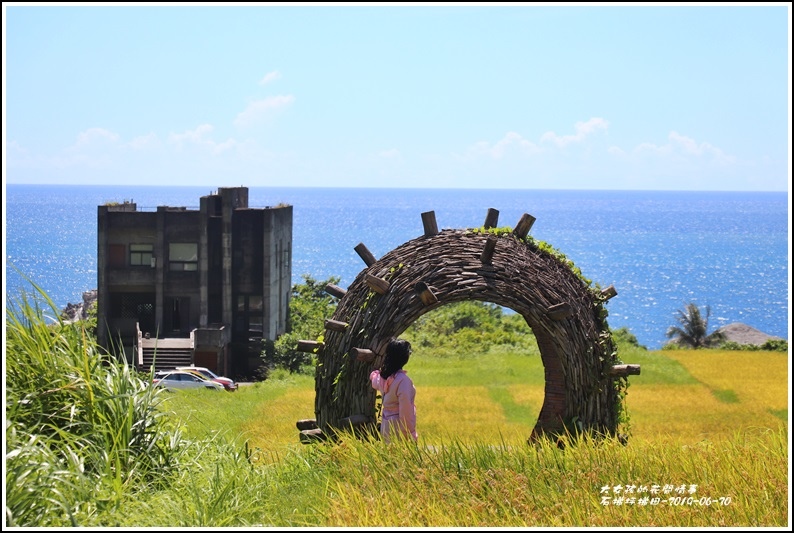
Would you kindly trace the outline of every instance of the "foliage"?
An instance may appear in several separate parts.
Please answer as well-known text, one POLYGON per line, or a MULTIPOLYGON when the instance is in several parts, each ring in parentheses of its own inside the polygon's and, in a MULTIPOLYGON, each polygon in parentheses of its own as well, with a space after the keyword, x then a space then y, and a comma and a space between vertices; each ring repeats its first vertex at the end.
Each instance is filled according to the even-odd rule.
POLYGON ((647 350, 647 347, 639 344, 637 337, 628 329, 630 328, 623 326, 625 327, 618 328, 611 331, 614 342, 620 344, 631 346, 647 350))
POLYGON ((340 277, 331 277, 324 281, 317 281, 307 274, 303 274, 303 283, 293 285, 291 295, 286 333, 282 335, 274 342, 266 342, 262 356, 265 364, 271 369, 283 368, 292 372, 313 373, 316 355, 297 350, 298 341, 316 339, 324 333, 324 320, 331 317, 335 310, 337 302, 334 297, 325 292, 325 287, 329 284, 339 284, 340 277))
POLYGON ((708 334, 708 324, 711 312, 710 306, 706 306, 705 317, 701 312, 698 306, 694 303, 689 303, 684 310, 678 310, 676 314, 676 319, 680 325, 678 326, 671 326, 666 333, 667 337, 672 339, 672 344, 681 347, 685 347, 695 349, 716 346, 725 340, 724 334, 718 330, 708 334))
POLYGON ((62 526, 78 524, 94 513, 115 505, 131 486, 143 484, 148 486, 166 476, 178 462, 182 449, 181 433, 172 429, 158 408, 163 397, 163 390, 154 388, 133 373, 128 366, 103 352, 83 321, 63 323, 51 299, 34 285, 41 298, 31 298, 24 294, 6 312, 6 524, 14 526, 62 526), (52 313, 52 317, 45 316, 45 309, 52 313))
POLYGON ((463 301, 445 305, 422 316, 413 323, 403 335, 417 349, 436 357, 474 357, 491 351, 508 350, 530 354, 539 354, 534 335, 522 316, 515 313, 505 314, 500 306, 478 301, 463 301))
POLYGON ((771 351, 788 352, 788 342, 784 339, 770 339, 759 345, 755 344, 743 344, 732 341, 727 341, 720 344, 718 349, 725 350, 754 351, 771 351))

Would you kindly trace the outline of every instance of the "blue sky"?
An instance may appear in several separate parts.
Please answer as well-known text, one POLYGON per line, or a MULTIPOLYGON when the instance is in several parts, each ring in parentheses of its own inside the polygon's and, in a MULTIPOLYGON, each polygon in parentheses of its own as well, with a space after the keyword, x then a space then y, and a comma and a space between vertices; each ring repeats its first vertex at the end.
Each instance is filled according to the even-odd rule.
POLYGON ((413 187, 788 191, 791 174, 791 11, 788 4, 700 6, 693 5, 575 6, 553 5, 255 5, 39 6, 3 3, 3 128, 4 183, 350 187, 413 187))

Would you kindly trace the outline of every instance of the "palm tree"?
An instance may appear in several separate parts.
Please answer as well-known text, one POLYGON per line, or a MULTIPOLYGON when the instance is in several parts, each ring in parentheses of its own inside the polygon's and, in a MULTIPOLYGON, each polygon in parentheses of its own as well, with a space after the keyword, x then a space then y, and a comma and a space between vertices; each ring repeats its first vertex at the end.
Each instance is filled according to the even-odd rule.
POLYGON ((710 306, 706 306, 705 318, 695 303, 688 303, 685 310, 678 310, 676 318, 680 326, 671 326, 666 333, 667 337, 673 339, 673 342, 683 347, 688 347, 696 349, 715 345, 725 340, 723 332, 717 331, 708 334, 708 321, 711 313, 710 306))

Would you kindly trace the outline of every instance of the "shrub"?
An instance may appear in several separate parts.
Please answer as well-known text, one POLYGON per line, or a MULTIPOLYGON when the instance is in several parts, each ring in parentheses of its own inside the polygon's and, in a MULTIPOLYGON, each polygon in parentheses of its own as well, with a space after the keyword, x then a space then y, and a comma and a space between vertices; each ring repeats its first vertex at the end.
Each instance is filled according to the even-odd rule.
POLYGON ((335 298, 325 292, 325 287, 329 284, 339 284, 340 277, 331 277, 324 281, 314 280, 311 276, 303 274, 303 284, 295 284, 292 289, 287 327, 287 333, 283 334, 274 342, 265 342, 262 357, 265 364, 269 369, 282 368, 294 373, 313 373, 316 354, 297 351, 298 340, 308 340, 315 339, 324 332, 324 320, 332 316, 335 310, 337 302, 335 298))
POLYGON ((743 344, 732 341, 727 341, 719 345, 719 348, 723 350, 754 351, 771 351, 788 352, 788 342, 783 339, 771 339, 759 345, 755 344, 743 344))
POLYGON ((508 346, 514 351, 532 354, 539 353, 534 335, 522 316, 515 313, 505 314, 500 306, 494 304, 475 301, 463 301, 445 305, 420 317, 406 331, 403 336, 416 347, 426 348, 425 353, 440 357, 456 356, 461 357, 469 357, 483 354, 494 348, 508 346))
POLYGON ((626 344, 647 350, 647 347, 639 344, 637 337, 629 330, 629 328, 624 326, 618 329, 612 330, 612 337, 615 343, 626 344))

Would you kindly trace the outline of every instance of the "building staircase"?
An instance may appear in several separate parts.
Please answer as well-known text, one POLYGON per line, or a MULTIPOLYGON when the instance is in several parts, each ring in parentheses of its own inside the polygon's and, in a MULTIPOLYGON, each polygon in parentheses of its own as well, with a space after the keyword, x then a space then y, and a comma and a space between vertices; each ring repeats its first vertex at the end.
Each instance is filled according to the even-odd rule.
POLYGON ((189 338, 149 338, 139 335, 137 350, 137 366, 140 371, 150 371, 153 365, 155 371, 170 370, 179 366, 190 366, 194 361, 194 338, 192 332, 189 338))

